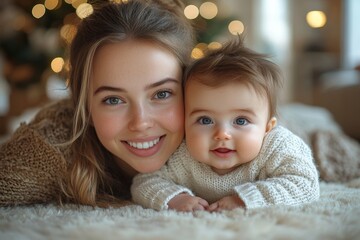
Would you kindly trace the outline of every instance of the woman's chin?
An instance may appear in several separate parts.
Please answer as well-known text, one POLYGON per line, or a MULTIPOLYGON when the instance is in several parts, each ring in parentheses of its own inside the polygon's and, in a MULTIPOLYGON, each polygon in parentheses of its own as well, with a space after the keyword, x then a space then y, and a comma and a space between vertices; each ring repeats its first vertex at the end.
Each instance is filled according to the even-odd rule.
POLYGON ((157 164, 152 164, 148 166, 143 166, 145 165, 141 166, 139 169, 136 170, 140 173, 149 173, 154 172, 160 169, 165 163, 155 163, 157 164))

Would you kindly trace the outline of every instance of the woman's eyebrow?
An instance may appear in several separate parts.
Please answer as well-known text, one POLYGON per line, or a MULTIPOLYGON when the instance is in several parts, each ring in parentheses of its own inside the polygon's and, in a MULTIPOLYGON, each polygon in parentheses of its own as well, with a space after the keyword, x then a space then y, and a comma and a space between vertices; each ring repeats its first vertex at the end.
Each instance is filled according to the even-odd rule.
POLYGON ((93 95, 95 95, 99 93, 99 92, 106 91, 121 92, 126 92, 125 89, 116 87, 106 86, 101 86, 95 90, 93 95))
MULTIPOLYGON (((181 84, 180 83, 178 80, 171 78, 167 78, 160 81, 150 84, 145 87, 145 91, 146 90, 160 86, 169 82, 173 82, 177 84, 181 84)), ((100 92, 105 91, 122 92, 126 92, 126 90, 122 88, 118 87, 106 86, 101 86, 95 90, 93 95, 95 95, 99 93, 100 92)))
POLYGON ((146 90, 160 86, 166 83, 171 82, 178 84, 180 84, 180 81, 172 78, 166 78, 162 80, 151 84, 145 87, 147 88, 145 88, 146 90))

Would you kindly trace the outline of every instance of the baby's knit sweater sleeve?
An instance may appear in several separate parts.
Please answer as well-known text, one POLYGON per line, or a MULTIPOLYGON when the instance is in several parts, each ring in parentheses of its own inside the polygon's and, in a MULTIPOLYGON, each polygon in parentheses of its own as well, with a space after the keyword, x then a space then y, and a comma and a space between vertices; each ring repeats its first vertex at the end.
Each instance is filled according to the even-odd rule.
POLYGON ((265 141, 257 161, 253 161, 249 168, 250 175, 253 173, 259 176, 254 181, 236 186, 235 190, 244 202, 247 209, 283 204, 288 205, 297 205, 310 202, 318 199, 320 194, 319 185, 319 179, 317 170, 313 161, 312 153, 309 147, 298 137, 285 128, 278 126, 270 132, 265 141))
POLYGON ((150 208, 157 210, 164 210, 168 209, 168 202, 175 196, 181 193, 187 193, 193 196, 194 195, 190 189, 186 188, 187 173, 184 164, 185 158, 188 156, 185 144, 184 142, 170 158, 167 163, 159 170, 153 173, 139 174, 134 177, 131 188, 132 200, 136 203, 142 205, 143 207, 150 208), (178 184, 174 184, 175 180, 178 184))

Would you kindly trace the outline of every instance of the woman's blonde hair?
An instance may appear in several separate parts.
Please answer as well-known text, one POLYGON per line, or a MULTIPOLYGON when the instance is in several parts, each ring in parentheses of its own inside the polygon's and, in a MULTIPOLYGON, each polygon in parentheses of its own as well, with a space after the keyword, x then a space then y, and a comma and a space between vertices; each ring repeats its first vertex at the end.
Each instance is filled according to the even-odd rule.
POLYGON ((90 118, 88 96, 90 85, 93 58, 99 47, 110 42, 118 42, 128 39, 142 39, 154 42, 166 48, 176 56, 183 68, 190 62, 190 52, 194 43, 193 28, 183 15, 181 1, 175 0, 131 0, 125 3, 106 2, 94 7, 94 12, 82 21, 78 27, 77 33, 71 44, 70 53, 70 68, 69 85, 72 95, 74 108, 73 137, 71 143, 73 158, 68 173, 62 185, 64 195, 61 201, 67 201, 94 206, 100 204, 106 195, 108 200, 118 197, 126 197, 131 179, 126 178, 124 174, 115 164, 112 155, 102 145, 98 139, 94 128, 90 123, 90 118), (116 185, 116 188, 111 187, 116 185))

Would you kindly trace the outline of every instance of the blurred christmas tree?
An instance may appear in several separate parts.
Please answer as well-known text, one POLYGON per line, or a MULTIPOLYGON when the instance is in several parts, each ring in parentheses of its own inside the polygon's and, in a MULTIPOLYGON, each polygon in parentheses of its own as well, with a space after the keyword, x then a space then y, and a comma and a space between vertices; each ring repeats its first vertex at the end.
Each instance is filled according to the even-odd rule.
MULTIPOLYGON (((71 42, 71 34, 64 36, 64 32, 68 33, 75 32, 75 26, 80 20, 76 13, 76 9, 81 4, 86 4, 87 0, 46 0, 42 1, 36 0, 10 0, 0 2, 0 49, 4 64, 3 71, 3 76, 9 84, 11 90, 10 103, 11 115, 18 115, 25 109, 31 107, 48 100, 46 94, 46 81, 50 74, 57 74, 52 71, 50 62, 56 57, 62 57, 66 48, 68 43, 71 42)), ((227 28, 232 17, 224 17, 217 14, 217 5, 211 2, 207 2, 196 0, 183 1, 187 6, 195 4, 199 15, 191 20, 193 22, 198 34, 197 41, 206 44, 219 40, 221 36, 228 34, 227 28)), ((97 2, 106 0, 96 0, 97 2)))

